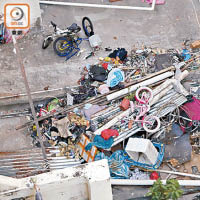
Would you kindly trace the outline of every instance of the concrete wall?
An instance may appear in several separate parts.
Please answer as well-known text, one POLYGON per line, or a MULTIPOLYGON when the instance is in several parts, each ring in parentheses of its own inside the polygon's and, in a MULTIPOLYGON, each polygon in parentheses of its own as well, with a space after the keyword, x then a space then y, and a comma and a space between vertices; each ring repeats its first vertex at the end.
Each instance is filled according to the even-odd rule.
POLYGON ((41 13, 40 9, 39 0, 27 0, 29 1, 25 0, 0 0, 0 14, 4 13, 4 6, 5 4, 16 3, 14 4, 19 3, 26 3, 26 4, 28 3, 30 7, 30 20, 31 26, 33 26, 37 25, 37 22, 38 24, 41 18, 41 13))
POLYGON ((113 200, 110 179, 110 174, 108 165, 107 160, 101 160, 78 166, 70 168, 60 169, 62 170, 56 170, 46 173, 34 176, 21 179, 16 179, 8 177, 0 176, 0 200, 7 200, 19 198, 24 198, 28 200, 33 200, 36 192, 33 186, 33 180, 40 191, 44 200, 107 200, 113 200))

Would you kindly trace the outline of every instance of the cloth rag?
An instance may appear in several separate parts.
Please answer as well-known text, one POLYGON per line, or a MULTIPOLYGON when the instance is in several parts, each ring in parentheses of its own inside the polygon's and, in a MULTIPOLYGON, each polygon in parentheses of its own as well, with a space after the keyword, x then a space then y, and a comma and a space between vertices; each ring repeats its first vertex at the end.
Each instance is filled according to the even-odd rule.
POLYGON ((119 134, 117 130, 111 129, 106 129, 101 132, 101 137, 105 139, 106 140, 107 140, 112 136, 119 136, 119 134))
POLYGON ((107 81, 107 85, 112 88, 113 87, 114 87, 120 83, 120 82, 124 82, 125 78, 124 73, 123 71, 117 68, 115 68, 111 70, 108 75, 107 81))
POLYGON ((91 150, 92 146, 96 146, 98 148, 105 149, 109 149, 112 145, 114 141, 114 138, 112 136, 107 140, 105 140, 105 139, 100 136, 102 135, 96 135, 94 138, 93 142, 87 144, 87 146, 85 148, 86 151, 91 150))
POLYGON ((88 108, 89 109, 83 108, 83 110, 82 110, 84 115, 87 120, 90 120, 92 115, 106 108, 106 106, 93 105, 88 108))
POLYGON ((70 124, 70 122, 68 118, 69 117, 64 117, 66 118, 63 118, 59 120, 54 119, 53 117, 52 121, 52 125, 56 127, 58 130, 61 137, 67 138, 67 137, 72 135, 68 128, 70 124))
POLYGON ((105 155, 105 154, 101 152, 95 156, 95 161, 103 159, 107 159, 108 161, 109 166, 110 174, 113 179, 129 179, 130 172, 129 167, 126 162, 125 158, 123 154, 123 151, 119 150, 117 151, 115 151, 110 157, 106 156, 105 155))

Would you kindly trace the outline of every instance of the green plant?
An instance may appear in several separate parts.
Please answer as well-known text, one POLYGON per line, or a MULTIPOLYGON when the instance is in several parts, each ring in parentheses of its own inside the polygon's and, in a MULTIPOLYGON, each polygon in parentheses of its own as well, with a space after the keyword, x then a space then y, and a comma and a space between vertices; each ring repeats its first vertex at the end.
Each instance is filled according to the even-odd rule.
POLYGON ((129 101, 134 101, 135 99, 135 92, 131 92, 133 93, 128 93, 130 94, 125 97, 125 98, 131 100, 129 101))
POLYGON ((166 181, 166 185, 163 185, 163 184, 159 178, 153 185, 150 189, 150 190, 147 194, 147 196, 151 196, 151 199, 154 200, 168 200, 173 199, 171 200, 176 200, 180 197, 182 196, 183 192, 180 188, 180 186, 177 180, 175 179, 170 179, 166 181))

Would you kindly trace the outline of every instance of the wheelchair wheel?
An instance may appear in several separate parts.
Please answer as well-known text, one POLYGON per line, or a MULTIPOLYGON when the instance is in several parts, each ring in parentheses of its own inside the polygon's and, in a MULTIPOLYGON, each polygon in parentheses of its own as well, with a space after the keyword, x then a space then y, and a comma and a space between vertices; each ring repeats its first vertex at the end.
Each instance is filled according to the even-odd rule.
POLYGON ((60 37, 58 38, 54 41, 53 46, 54 50, 57 55, 62 57, 66 56, 72 52, 73 50, 73 43, 66 38, 64 37, 60 37))
POLYGON ((84 31, 86 36, 89 37, 93 35, 94 35, 94 31, 92 22, 91 21, 88 17, 84 17, 82 20, 82 24, 83 28, 84 31))

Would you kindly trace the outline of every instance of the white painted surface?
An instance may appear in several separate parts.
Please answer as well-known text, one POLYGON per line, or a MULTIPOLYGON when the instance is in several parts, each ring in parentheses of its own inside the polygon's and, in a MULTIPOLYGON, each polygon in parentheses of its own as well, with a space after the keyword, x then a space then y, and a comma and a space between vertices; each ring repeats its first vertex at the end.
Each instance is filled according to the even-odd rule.
POLYGON ((153 11, 155 7, 156 0, 153 0, 152 5, 151 7, 142 7, 126 6, 109 5, 95 4, 81 3, 65 2, 49 1, 40 1, 41 4, 59 5, 72 6, 86 7, 99 8, 109 8, 114 9, 131 10, 138 10, 153 11))
MULTIPOLYGON (((114 185, 153 185, 153 183, 157 180, 138 180, 122 179, 111 179, 111 184, 114 185)), ((181 186, 200 186, 200 181, 198 180, 178 180, 178 181, 181 186)), ((166 184, 166 180, 161 180, 163 184, 166 184)))
POLYGON ((109 169, 108 164, 106 159, 98 161, 76 167, 62 169, 34 176, 33 178, 29 177, 21 179, 17 179, 5 177, 0 176, 0 200, 8 200, 23 197, 29 199, 34 199, 35 191, 32 179, 34 180, 41 193, 44 200, 53 200, 57 199, 62 200, 103 200, 112 200, 112 194, 109 169), (16 180, 16 182, 13 181, 16 180))

